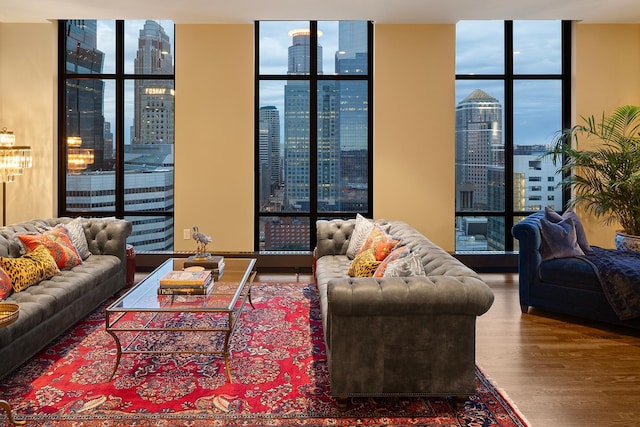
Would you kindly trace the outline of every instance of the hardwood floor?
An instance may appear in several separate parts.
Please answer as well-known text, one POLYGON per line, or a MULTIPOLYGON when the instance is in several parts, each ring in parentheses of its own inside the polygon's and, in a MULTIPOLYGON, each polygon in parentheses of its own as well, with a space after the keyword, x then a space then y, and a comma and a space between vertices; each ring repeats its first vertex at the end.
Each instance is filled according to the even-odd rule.
POLYGON ((640 334, 634 330, 611 327, 570 317, 530 310, 529 314, 521 314, 518 299, 517 275, 489 274, 482 276, 493 289, 496 299, 488 313, 477 320, 477 362, 511 398, 533 426, 583 427, 588 426, 640 426, 640 334))
MULTIPOLYGON (((494 291, 495 301, 489 312, 479 318, 477 324, 477 363, 515 403, 532 427, 640 426, 640 333, 629 329, 617 328, 569 317, 531 310, 529 314, 521 314, 518 299, 517 274, 482 274, 485 280, 494 291)), ((284 275, 264 274, 257 277, 256 281, 269 282, 310 282, 314 279, 308 275, 284 275)))

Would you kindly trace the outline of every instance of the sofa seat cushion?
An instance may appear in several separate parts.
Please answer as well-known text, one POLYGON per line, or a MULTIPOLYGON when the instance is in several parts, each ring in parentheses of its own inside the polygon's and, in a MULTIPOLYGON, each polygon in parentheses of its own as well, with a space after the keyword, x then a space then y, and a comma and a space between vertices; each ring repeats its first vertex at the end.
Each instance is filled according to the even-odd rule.
POLYGON ((0 347, 8 345, 18 337, 26 333, 72 304, 79 298, 107 280, 119 270, 115 267, 121 262, 117 257, 109 255, 92 255, 82 264, 75 267, 71 270, 66 270, 61 273, 28 288, 21 292, 17 292, 10 295, 7 301, 14 302, 20 305, 20 314, 17 321, 5 328, 0 329, 0 347))
POLYGON ((602 292, 602 288, 598 278, 597 271, 594 265, 589 261, 581 257, 553 259, 541 262, 539 269, 539 277, 542 282, 551 283, 573 288, 602 292))

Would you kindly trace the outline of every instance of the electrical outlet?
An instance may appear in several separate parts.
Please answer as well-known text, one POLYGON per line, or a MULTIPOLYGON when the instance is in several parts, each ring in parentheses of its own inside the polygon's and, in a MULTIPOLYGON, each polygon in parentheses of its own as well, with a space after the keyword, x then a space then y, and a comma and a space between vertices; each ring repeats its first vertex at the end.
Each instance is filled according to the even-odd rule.
POLYGON ((190 238, 190 230, 188 229, 184 229, 183 232, 183 237, 185 240, 189 240, 190 238))

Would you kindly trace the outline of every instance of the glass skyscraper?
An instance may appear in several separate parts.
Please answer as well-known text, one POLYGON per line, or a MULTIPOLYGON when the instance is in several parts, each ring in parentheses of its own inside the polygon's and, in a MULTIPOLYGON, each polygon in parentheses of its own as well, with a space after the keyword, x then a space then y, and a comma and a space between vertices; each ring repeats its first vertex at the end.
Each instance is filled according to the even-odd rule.
MULTIPOLYGON (((488 172, 489 168, 504 167, 504 145, 502 139, 502 106, 498 100, 480 89, 476 89, 457 105, 456 110, 456 194, 457 210, 491 210, 489 203, 489 179, 488 172)), ((501 202, 492 197, 492 203, 504 205, 504 196, 501 202)))

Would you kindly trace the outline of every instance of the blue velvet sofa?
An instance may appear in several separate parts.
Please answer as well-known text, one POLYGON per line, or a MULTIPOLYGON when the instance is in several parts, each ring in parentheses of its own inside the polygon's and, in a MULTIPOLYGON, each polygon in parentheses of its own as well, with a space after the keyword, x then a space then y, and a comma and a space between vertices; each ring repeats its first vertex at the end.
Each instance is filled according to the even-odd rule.
POLYGON ((603 290, 597 267, 585 257, 560 258, 543 261, 540 251, 541 243, 540 220, 545 217, 545 212, 536 212, 518 223, 512 229, 512 234, 519 242, 519 256, 518 260, 519 276, 519 296, 522 313, 528 313, 530 306, 545 311, 564 314, 616 325, 620 325, 640 329, 640 318, 620 320, 610 304, 603 290))

